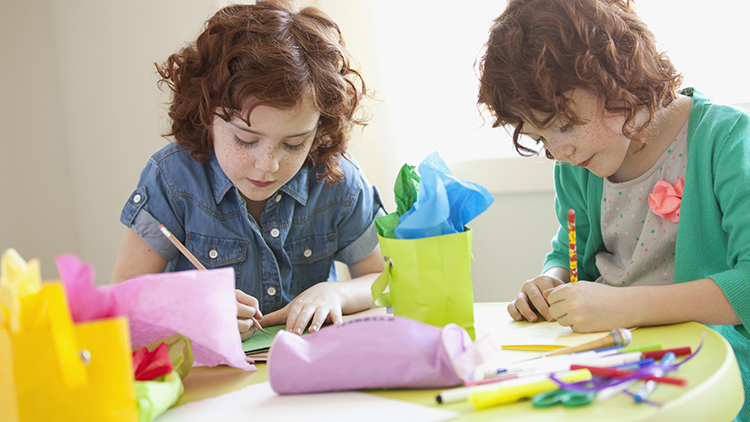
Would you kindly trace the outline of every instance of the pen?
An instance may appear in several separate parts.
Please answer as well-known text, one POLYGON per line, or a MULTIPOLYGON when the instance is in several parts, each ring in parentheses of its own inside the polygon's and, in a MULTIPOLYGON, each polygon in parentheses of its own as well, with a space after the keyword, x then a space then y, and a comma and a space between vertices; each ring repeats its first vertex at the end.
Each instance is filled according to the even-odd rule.
MULTIPOLYGON (((642 387, 638 389, 634 396, 636 403, 640 403, 644 402, 653 391, 658 383, 653 380, 648 380, 642 387)), ((667 366, 671 365, 674 361, 676 357, 674 353, 670 352, 664 356, 660 362, 660 366, 667 366)))
MULTIPOLYGON (((474 391, 490 390, 494 390, 500 387, 496 384, 487 384, 483 385, 477 385, 461 387, 442 391, 435 397, 438 404, 445 404, 469 400, 468 399, 474 391)), ((520 381, 518 376, 506 377, 502 381, 502 386, 507 387, 507 386, 518 385, 520 383, 544 381, 543 380, 549 379, 548 374, 537 373, 520 381), (515 379, 520 382, 511 381, 511 379, 515 379)))
POLYGON ((681 347, 679 348, 668 349, 649 351, 643 352, 644 358, 651 357, 655 359, 662 359, 667 353, 671 352, 675 354, 675 356, 682 356, 691 354, 691 347, 681 347))
MULTIPOLYGON (((519 400, 532 397, 537 394, 542 392, 555 390, 560 388, 556 382, 548 378, 544 380, 528 382, 519 385, 503 386, 493 389, 484 389, 472 391, 467 400, 478 409, 483 409, 499 405, 513 403, 519 400)), ((591 373, 584 369, 564 373, 557 375, 558 379, 569 383, 573 383, 581 381, 586 381, 591 379, 591 373)))
POLYGON ((645 358, 645 357, 639 361, 629 364, 621 365, 617 366, 616 369, 625 370, 636 370, 644 367, 649 366, 655 363, 655 359, 653 357, 645 358))
POLYGON ((644 345, 636 346, 631 345, 620 349, 620 352, 626 353, 627 352, 644 352, 651 351, 662 350, 662 346, 661 343, 653 343, 644 345))
POLYGON ((564 376, 568 377, 571 372, 566 369, 559 371, 542 371, 525 374, 509 375, 496 380, 491 384, 476 384, 468 386, 441 391, 436 397, 436 401, 441 404, 444 404, 468 400, 472 393, 478 391, 493 391, 501 388, 508 388, 525 385, 542 381, 549 380, 549 374, 555 372, 559 372, 558 377, 564 376))
POLYGON ((539 371, 547 369, 559 370, 560 366, 569 365, 574 360, 581 360, 586 361, 601 357, 613 355, 614 351, 603 352, 600 354, 593 350, 573 354, 545 357, 541 359, 527 360, 508 365, 504 367, 489 369, 484 372, 484 378, 502 376, 530 371, 539 371))
MULTIPOLYGON (((559 360, 558 361, 536 367, 514 370, 510 370, 502 374, 487 377, 481 380, 469 381, 464 383, 465 387, 473 387, 503 382, 516 379, 523 381, 535 376, 544 375, 578 369, 588 369, 594 375, 600 375, 604 373, 609 373, 610 367, 623 362, 630 362, 640 358, 634 354, 631 356, 610 356, 594 360, 584 358, 559 360)), ((668 382, 673 380, 660 381, 663 382, 668 382)))
MULTIPOLYGON (((205 271, 207 269, 200 262, 162 223, 158 226, 160 230, 170 241, 197 269, 205 271)), ((258 321, 254 317, 249 318, 252 320, 255 327, 264 333, 265 331, 258 321)))
POLYGON ((570 282, 577 282, 578 280, 577 260, 576 241, 575 214, 575 209, 569 209, 567 214, 568 216, 568 224, 569 246, 570 268, 570 282))
POLYGON ((601 390, 597 393, 596 400, 601 402, 609 399, 617 394, 622 392, 626 390, 638 382, 637 378, 632 380, 626 381, 601 390))

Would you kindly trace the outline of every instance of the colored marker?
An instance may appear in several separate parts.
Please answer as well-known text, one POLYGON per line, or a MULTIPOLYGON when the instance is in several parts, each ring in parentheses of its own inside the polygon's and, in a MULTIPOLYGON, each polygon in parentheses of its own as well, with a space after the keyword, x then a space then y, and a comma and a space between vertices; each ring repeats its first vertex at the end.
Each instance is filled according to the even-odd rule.
MULTIPOLYGON (((502 386, 495 389, 472 391, 468 399, 478 410, 505 404, 513 403, 525 398, 530 398, 540 393, 559 389, 559 385, 551 379, 541 380, 543 381, 530 382, 518 385, 508 386, 502 386)), ((584 369, 558 374, 557 378, 565 382, 572 383, 582 381, 586 381, 591 379, 591 373, 584 369)))
MULTIPOLYGON (((653 380, 648 380, 642 387, 638 389, 634 396, 636 403, 640 403, 644 402, 653 391, 658 383, 653 380)), ((676 357, 674 353, 670 352, 664 356, 660 362, 660 365, 664 366, 668 366, 672 364, 676 357)))
POLYGON ((681 347, 679 348, 668 349, 649 351, 643 352, 644 358, 652 357, 655 359, 662 359, 666 354, 670 352, 675 354, 675 356, 682 356, 691 354, 691 347, 681 347))

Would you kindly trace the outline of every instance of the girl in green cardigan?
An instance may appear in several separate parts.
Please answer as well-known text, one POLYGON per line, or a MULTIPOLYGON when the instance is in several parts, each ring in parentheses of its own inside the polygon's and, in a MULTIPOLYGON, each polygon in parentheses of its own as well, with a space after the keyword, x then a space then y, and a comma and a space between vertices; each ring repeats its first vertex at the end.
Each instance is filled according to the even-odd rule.
MULTIPOLYGON (((712 326, 732 343, 742 372, 746 395, 750 388, 750 335, 745 327, 750 323, 750 116, 742 110, 712 103, 707 97, 690 88, 678 91, 682 78, 665 54, 657 50, 653 34, 634 12, 630 2, 620 0, 511 0, 506 10, 496 19, 480 65, 481 80, 478 100, 494 115, 494 126, 512 127, 514 147, 524 156, 537 151, 523 140, 531 138, 549 158, 555 159, 556 212, 561 225, 545 261, 542 274, 526 282, 507 310, 515 320, 537 321, 538 315, 579 332, 607 331, 619 327, 658 325, 694 321, 712 326), (587 282, 570 283, 567 218, 570 209, 575 210, 578 278, 587 282)), ((746 404, 737 419, 750 421, 750 408, 746 404)))

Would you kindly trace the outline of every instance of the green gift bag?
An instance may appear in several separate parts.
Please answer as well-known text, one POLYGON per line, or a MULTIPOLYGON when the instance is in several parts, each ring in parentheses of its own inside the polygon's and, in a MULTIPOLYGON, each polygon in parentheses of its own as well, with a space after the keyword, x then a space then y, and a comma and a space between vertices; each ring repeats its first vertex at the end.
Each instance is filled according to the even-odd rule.
POLYGON ((441 327, 449 323, 454 323, 466 329, 472 339, 475 339, 473 304, 473 289, 471 276, 472 248, 472 231, 468 227, 464 232, 417 239, 394 239, 378 236, 385 263, 385 269, 372 286, 372 294, 377 306, 392 306, 393 314, 441 327), (390 292, 384 293, 386 286, 390 286, 390 292))

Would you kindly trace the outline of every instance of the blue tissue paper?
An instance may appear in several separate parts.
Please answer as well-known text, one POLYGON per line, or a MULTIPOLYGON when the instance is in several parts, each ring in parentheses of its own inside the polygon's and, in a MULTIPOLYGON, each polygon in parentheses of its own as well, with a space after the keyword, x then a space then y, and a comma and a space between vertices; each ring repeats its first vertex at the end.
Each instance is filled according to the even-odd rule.
POLYGON ((397 239, 414 239, 463 232, 467 223, 486 210, 494 202, 494 197, 482 186, 475 183, 464 181, 453 176, 445 163, 437 152, 433 152, 417 167, 421 180, 419 188, 418 199, 407 212, 400 216, 398 225, 393 232, 397 239))

